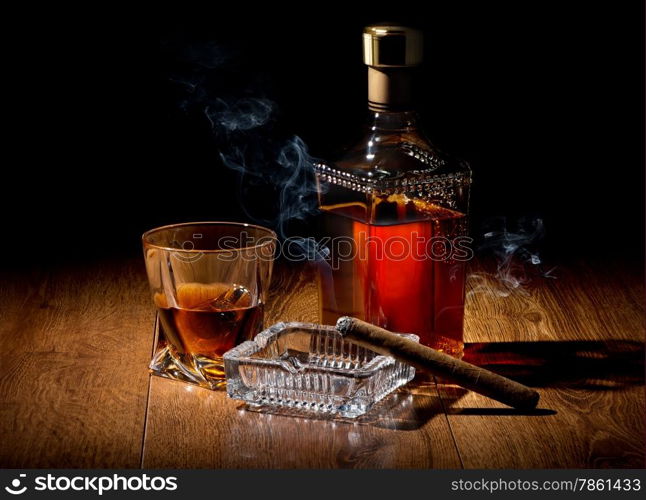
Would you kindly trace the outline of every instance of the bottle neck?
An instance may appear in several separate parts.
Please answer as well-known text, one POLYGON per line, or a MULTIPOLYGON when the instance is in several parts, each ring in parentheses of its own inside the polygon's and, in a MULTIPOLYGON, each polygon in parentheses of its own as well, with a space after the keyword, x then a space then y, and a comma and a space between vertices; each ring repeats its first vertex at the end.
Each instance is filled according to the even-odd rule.
POLYGON ((417 130, 418 126, 418 122, 417 113, 411 110, 403 111, 379 111, 369 110, 369 116, 368 120, 371 130, 383 132, 387 133, 392 132, 402 133, 403 132, 413 132, 417 130))
POLYGON ((411 68, 378 68, 370 66, 368 68, 368 109, 375 112, 407 112, 413 110, 413 77, 411 68))

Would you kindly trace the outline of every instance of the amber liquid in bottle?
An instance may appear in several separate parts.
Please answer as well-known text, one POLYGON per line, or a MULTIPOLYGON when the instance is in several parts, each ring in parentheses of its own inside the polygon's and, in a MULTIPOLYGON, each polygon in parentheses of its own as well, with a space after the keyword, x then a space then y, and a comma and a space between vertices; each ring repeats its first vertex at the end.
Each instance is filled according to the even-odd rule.
MULTIPOLYGON (((376 211, 395 213, 382 223, 368 223, 352 217, 352 207, 331 207, 323 210, 327 234, 334 234, 338 241, 353 241, 355 246, 349 258, 340 257, 331 263, 331 280, 320 280, 322 304, 323 323, 332 324, 342 315, 355 316, 393 331, 418 334, 421 343, 459 357, 463 349, 463 334, 465 262, 452 257, 452 249, 446 250, 445 242, 465 233, 465 214, 418 201, 406 203, 404 199, 392 196, 376 202, 376 211), (432 245, 438 246, 433 253, 432 245)), ((343 249, 342 255, 351 253, 343 249)))

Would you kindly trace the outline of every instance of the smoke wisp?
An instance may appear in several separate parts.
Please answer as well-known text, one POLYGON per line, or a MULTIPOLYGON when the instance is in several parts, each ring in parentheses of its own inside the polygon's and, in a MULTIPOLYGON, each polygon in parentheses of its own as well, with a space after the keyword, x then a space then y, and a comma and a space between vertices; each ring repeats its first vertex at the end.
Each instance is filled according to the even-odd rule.
POLYGON ((474 272, 467 277, 471 284, 469 295, 480 293, 492 293, 497 296, 504 297, 508 296, 512 293, 528 294, 527 286, 534 280, 538 278, 555 279, 555 267, 545 268, 540 255, 540 246, 545 234, 544 221, 538 217, 522 217, 512 221, 506 217, 498 217, 487 220, 483 226, 483 232, 475 252, 482 257, 494 257, 497 269, 492 273, 486 272, 474 272))
MULTIPOLYGON (((239 202, 247 217, 255 222, 273 228, 282 238, 287 236, 291 222, 305 219, 317 212, 317 188, 314 175, 314 161, 301 138, 282 129, 279 122, 279 112, 277 104, 265 95, 262 84, 251 78, 245 82, 229 50, 211 42, 186 46, 176 51, 181 71, 176 71, 168 78, 179 88, 179 106, 185 113, 202 114, 211 128, 222 163, 239 174, 239 202)), ((311 255, 312 243, 303 238, 303 251, 311 255)))

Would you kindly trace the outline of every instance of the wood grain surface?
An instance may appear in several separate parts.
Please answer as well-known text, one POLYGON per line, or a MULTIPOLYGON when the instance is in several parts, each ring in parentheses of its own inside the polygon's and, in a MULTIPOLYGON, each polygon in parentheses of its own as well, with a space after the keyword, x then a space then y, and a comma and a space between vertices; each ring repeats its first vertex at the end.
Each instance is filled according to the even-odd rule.
POLYGON ((149 377, 146 368, 152 349, 150 330, 154 315, 150 308, 145 273, 140 262, 104 262, 100 264, 71 269, 60 268, 55 271, 36 271, 29 273, 3 273, 0 283, 0 389, 2 395, 0 455, 0 464, 4 467, 139 467, 140 461, 149 377))
POLYGON ((644 467, 644 414, 646 407, 644 388, 644 339, 643 272, 621 266, 572 264, 555 270, 556 279, 535 278, 521 289, 505 290, 491 274, 482 269, 475 269, 471 276, 466 316, 465 340, 469 343, 466 359, 537 388, 541 394, 540 406, 546 413, 535 415, 519 415, 484 397, 458 389, 440 386, 440 393, 448 408, 448 419, 465 468, 511 468, 644 467))
MULTIPOLYGON (((152 350, 154 313, 141 261, 124 260, 43 271, 7 272, 0 274, 0 389, 2 393, 0 463, 3 467, 385 468, 439 468, 644 467, 644 344, 643 273, 640 266, 573 264, 555 270, 556 279, 535 276, 521 287, 511 288, 495 276, 487 265, 472 265, 468 285, 466 324, 466 359, 538 388, 542 398, 538 412, 521 413, 453 386, 409 384, 357 422, 297 418, 249 411, 223 393, 149 376, 147 366, 152 350)), ((311 269, 278 266, 273 282, 265 324, 283 320, 318 321, 317 292, 311 269)))

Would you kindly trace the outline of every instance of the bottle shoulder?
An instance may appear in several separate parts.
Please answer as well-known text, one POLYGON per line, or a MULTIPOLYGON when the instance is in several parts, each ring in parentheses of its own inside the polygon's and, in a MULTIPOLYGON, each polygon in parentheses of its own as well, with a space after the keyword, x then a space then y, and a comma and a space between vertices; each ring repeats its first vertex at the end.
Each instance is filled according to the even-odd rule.
POLYGON ((333 170, 342 175, 369 182, 374 185, 398 183, 442 176, 460 175, 470 177, 471 171, 467 162, 451 156, 437 148, 424 136, 417 132, 402 131, 397 133, 382 133, 378 131, 371 131, 352 147, 327 164, 328 170, 333 170))

